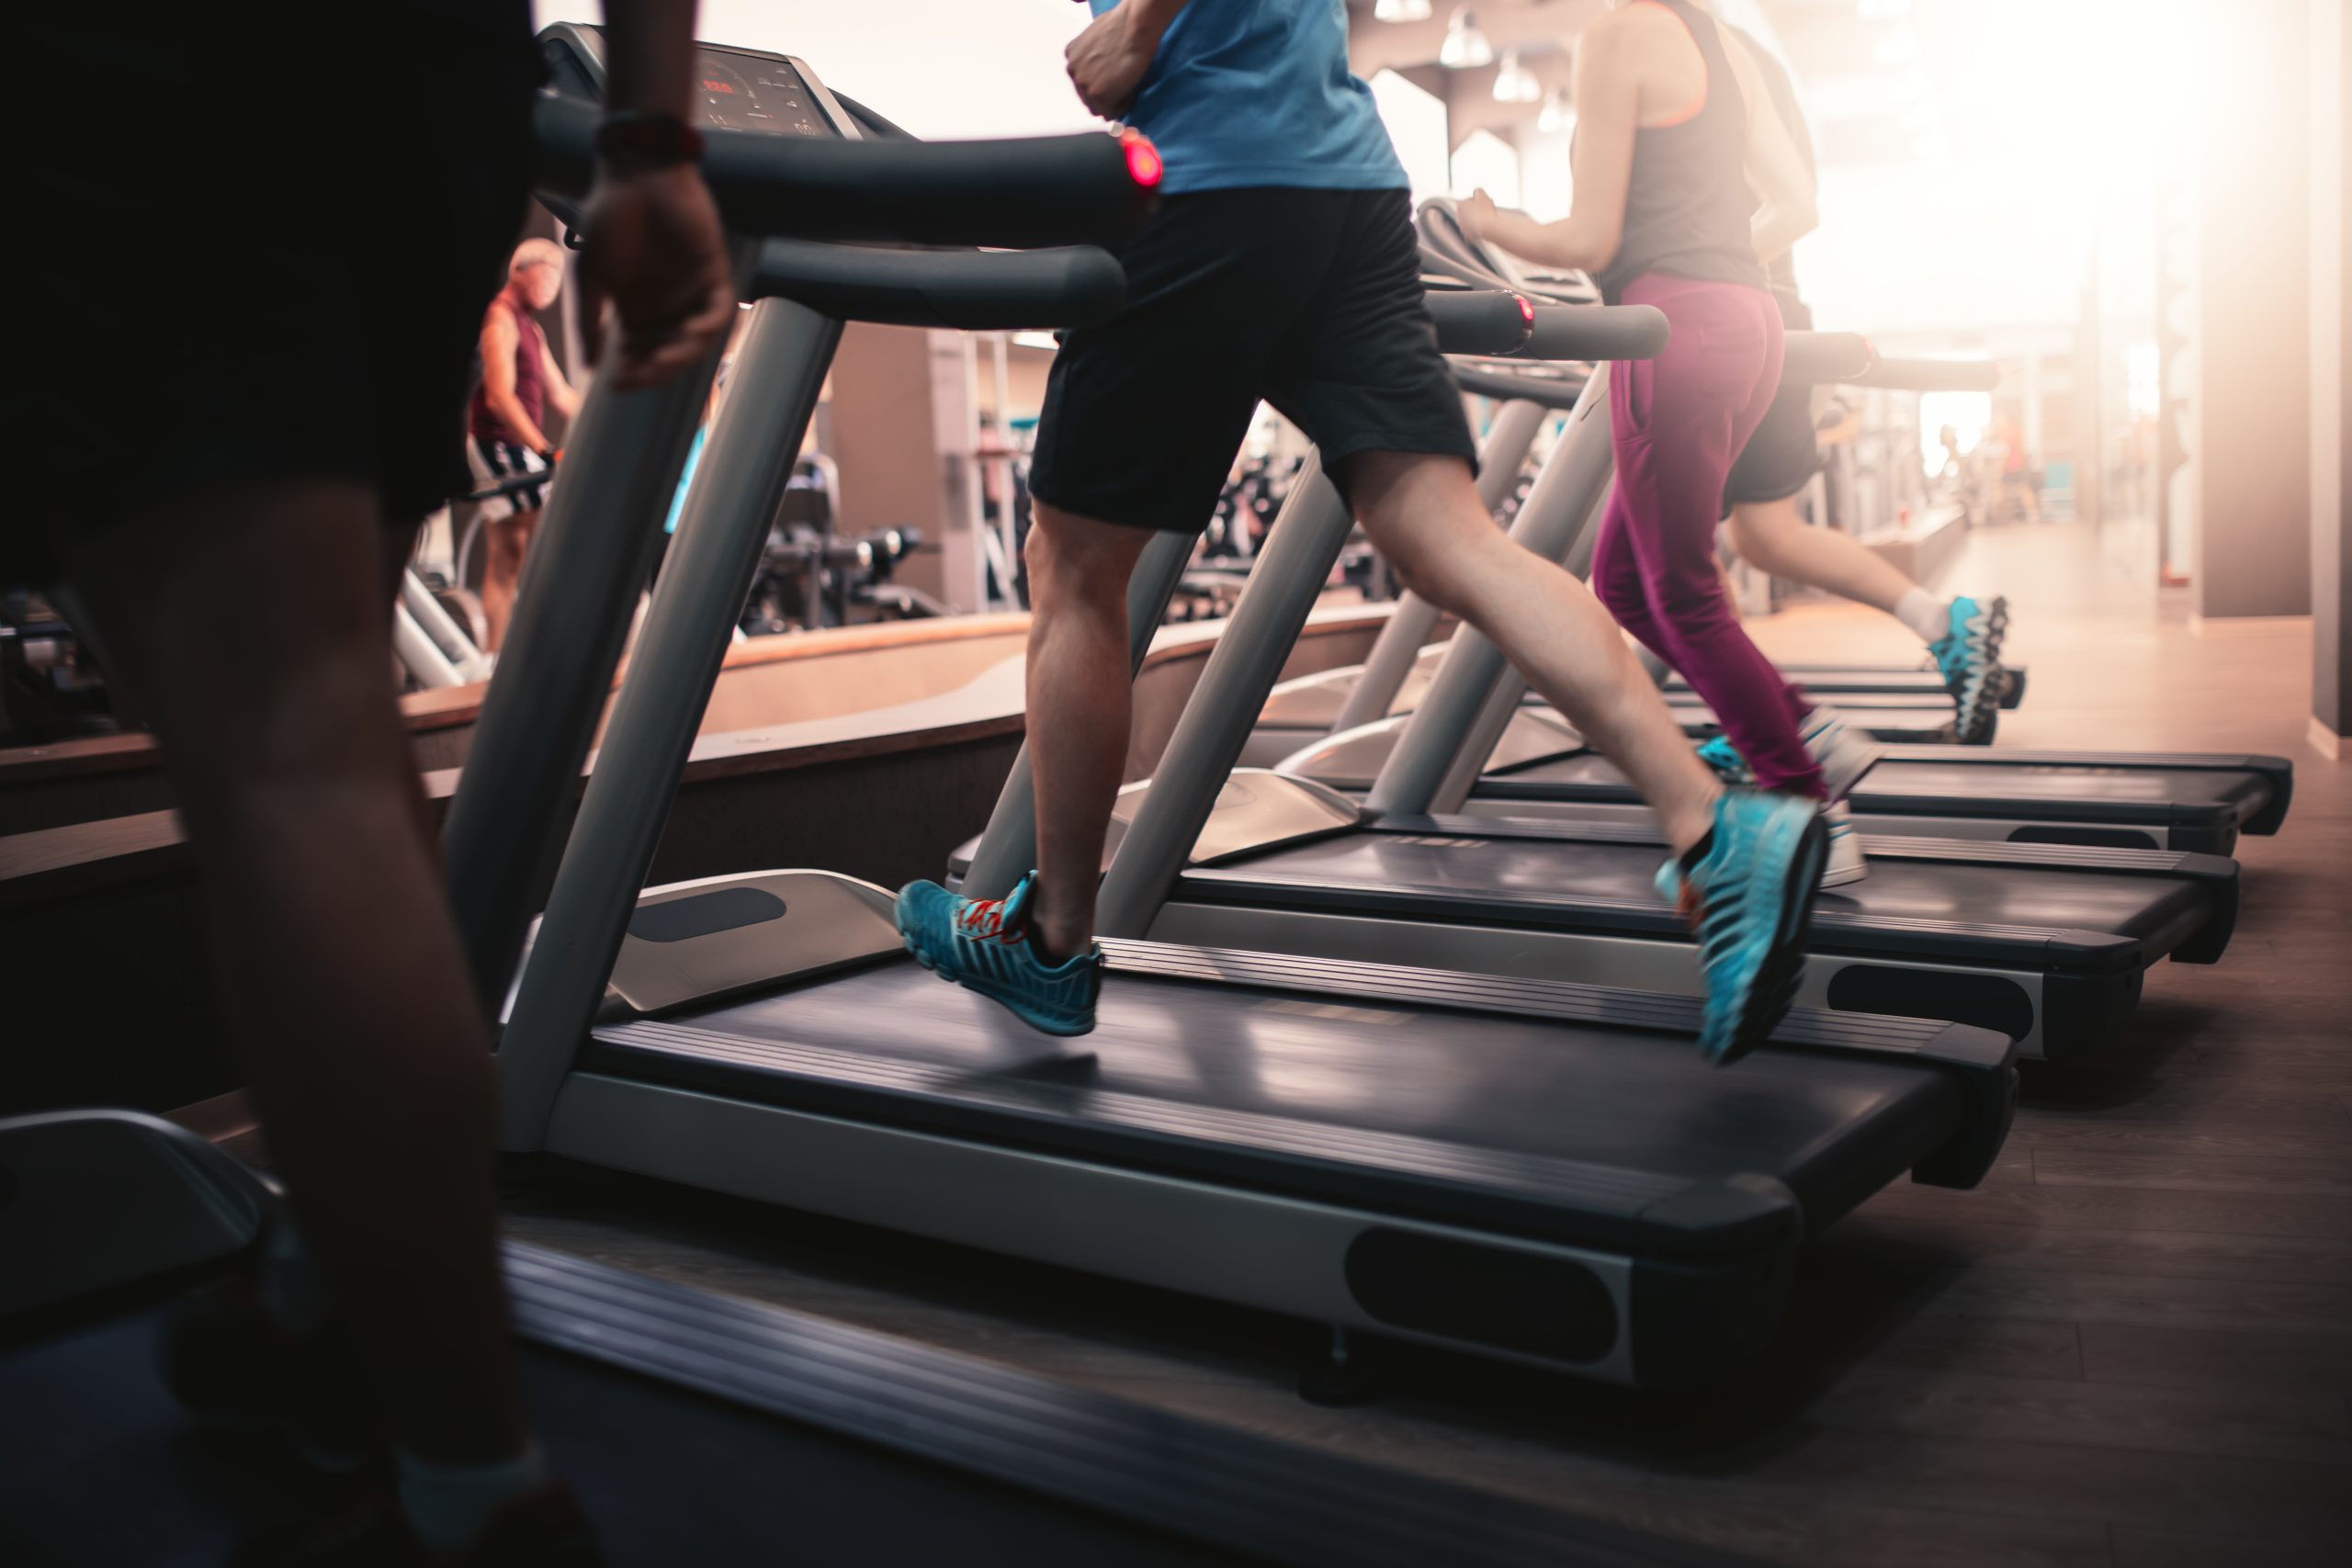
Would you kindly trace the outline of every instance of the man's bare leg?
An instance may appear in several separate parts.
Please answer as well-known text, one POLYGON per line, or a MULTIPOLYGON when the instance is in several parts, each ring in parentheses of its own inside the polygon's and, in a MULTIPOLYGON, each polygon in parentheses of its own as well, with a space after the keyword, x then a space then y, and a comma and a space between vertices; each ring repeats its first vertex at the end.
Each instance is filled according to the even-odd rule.
POLYGON ((518 1454, 525 1442, 494 1245, 489 1042, 448 914, 385 660, 389 618, 376 501, 363 487, 315 480, 242 486, 69 539, 68 565, 121 671, 148 706, 204 869, 208 918, 246 1075, 314 1258, 355 1334, 404 1451, 443 1464, 481 1463, 518 1454))
POLYGON ((1768 574, 1804 583, 1894 615, 1905 594, 1917 585, 1870 548, 1839 530, 1807 525, 1800 516, 1792 498, 1771 502, 1741 504, 1734 508, 1730 531, 1732 547, 1741 558, 1768 574))
POLYGON ((1043 961, 1054 964, 1086 950, 1091 942, 1104 842, 1126 757, 1133 699, 1125 596, 1129 576, 1152 534, 1145 529, 1102 523, 1035 502, 1025 550, 1033 605, 1026 671, 1026 720, 1036 816, 1038 863, 1030 941, 1043 961))
POLYGON ((1628 648, 1619 626, 1579 580, 1508 539, 1481 506, 1464 464, 1453 457, 1373 452, 1348 458, 1348 487, 1360 520, 1373 544, 1417 592, 1483 632, 1533 686, 1620 767, 1657 815, 1674 850, 1686 852, 1707 834, 1722 785, 1702 762, 1628 648))
POLYGON ((482 533, 486 554, 481 596, 486 630, 486 652, 500 649, 512 617, 522 570, 541 513, 536 509, 516 512, 503 519, 484 523, 482 533))

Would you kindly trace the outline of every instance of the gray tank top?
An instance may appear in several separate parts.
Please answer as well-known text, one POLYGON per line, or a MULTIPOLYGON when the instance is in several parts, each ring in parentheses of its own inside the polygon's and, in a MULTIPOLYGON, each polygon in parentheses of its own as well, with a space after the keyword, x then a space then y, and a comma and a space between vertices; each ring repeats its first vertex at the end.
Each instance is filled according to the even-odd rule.
POLYGON ((1676 125, 1637 130, 1622 238, 1616 257, 1595 279, 1609 303, 1618 303, 1624 287, 1646 273, 1658 272, 1696 279, 1767 288, 1767 275, 1751 244, 1751 217, 1757 205, 1744 173, 1746 106, 1713 20, 1685 0, 1645 0, 1665 6, 1684 23, 1702 55, 1707 77, 1706 101, 1695 117, 1676 125))

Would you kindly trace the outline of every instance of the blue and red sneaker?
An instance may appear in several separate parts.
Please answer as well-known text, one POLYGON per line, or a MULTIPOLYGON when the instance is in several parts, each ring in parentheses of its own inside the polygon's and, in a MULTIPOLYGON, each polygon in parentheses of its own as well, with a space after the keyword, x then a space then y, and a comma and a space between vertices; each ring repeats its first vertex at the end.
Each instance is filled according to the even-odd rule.
POLYGON ((1098 947, 1051 966, 1043 962, 1029 942, 1028 916, 1037 880, 1033 871, 1003 899, 978 900, 963 897, 930 881, 914 881, 901 889, 896 902, 896 924, 908 949, 926 969, 1003 1005, 1034 1029, 1057 1036, 1080 1036, 1093 1030, 1103 962, 1098 947))

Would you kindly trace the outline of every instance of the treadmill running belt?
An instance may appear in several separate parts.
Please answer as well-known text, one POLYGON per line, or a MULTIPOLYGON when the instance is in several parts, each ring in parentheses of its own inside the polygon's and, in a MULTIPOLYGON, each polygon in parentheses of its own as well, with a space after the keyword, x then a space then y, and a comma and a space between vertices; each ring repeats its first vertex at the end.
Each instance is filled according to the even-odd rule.
MULTIPOLYGON (((1663 1204, 1691 1189, 1778 1180, 1823 1222, 1943 1142, 1966 1114, 1957 1082, 1927 1062, 1770 1049, 1720 1072, 1664 1028, 1687 1028, 1696 1010, 1686 999, 1400 969, 1423 994, 1304 994, 1265 977, 1368 971, 1275 955, 1195 953, 1228 983, 1206 986, 1114 969, 1095 1033, 1057 1051, 995 1005, 901 962, 742 1002, 597 1031, 585 1070, 721 1092, 735 1097, 1176 1172, 1598 1247, 1655 1244, 1663 1204), (1514 994, 1574 996, 1605 1021, 1569 1028, 1535 1019, 1465 1010, 1514 994)), ((1679 1240, 1694 1247, 1745 1248, 1781 1221, 1741 1202, 1679 1240)), ((1914 1050, 1938 1028, 1917 1021, 1841 1020, 1914 1050)))
MULTIPOLYGON (((1188 874, 1179 891, 1209 890, 1223 897, 1259 879, 1319 886, 1411 889, 1453 902, 1474 904, 1478 917, 1546 922, 1585 908, 1624 926, 1680 934, 1682 927, 1652 886, 1663 852, 1655 845, 1550 838, 1470 838, 1377 831, 1345 834, 1276 850, 1234 866, 1188 874)), ((2052 934, 2098 933, 2132 938, 2168 950, 2209 914, 2211 898, 2199 885, 2185 878, 2126 877, 2037 867, 1998 867, 1887 858, 1872 860, 1865 881, 1819 894, 1812 947, 1827 952, 1900 943, 1900 931, 1877 939, 1868 927, 1880 922, 1919 921, 1970 928, 1989 940, 1996 928, 2009 928, 2012 960, 2027 964, 2047 950, 2052 934)))
MULTIPOLYGON (((1856 812, 1922 813, 1951 816, 2064 815, 2073 818, 2136 821, 2252 817, 2269 803, 2271 790, 2261 773, 2214 769, 2002 765, 1997 752, 1987 751, 1981 762, 1883 761, 1865 776, 1850 795, 1856 812)), ((1542 797, 1633 803, 1638 799, 1620 771, 1597 753, 1585 750, 1482 777, 1476 793, 1487 798, 1542 797)))

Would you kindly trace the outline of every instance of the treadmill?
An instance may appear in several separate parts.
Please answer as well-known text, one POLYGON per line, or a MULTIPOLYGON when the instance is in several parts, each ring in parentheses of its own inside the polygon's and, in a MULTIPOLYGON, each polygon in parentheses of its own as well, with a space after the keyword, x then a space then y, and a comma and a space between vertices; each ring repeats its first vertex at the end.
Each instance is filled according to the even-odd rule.
MULTIPOLYGON (((1866 827, 1889 836, 1961 837, 2001 841, 2232 853, 2240 833, 2276 834, 2292 798, 2292 762, 2273 755, 2018 750, 1899 742, 1949 739, 1949 702, 1908 711, 1899 692, 1837 695, 1831 702, 1891 747, 1850 802, 1866 827)), ((1401 603, 1362 670, 1321 672, 1273 687, 1240 759, 1245 766, 1277 767, 1354 794, 1368 788, 1442 666, 1449 646, 1423 647, 1437 620, 1434 607, 1409 596, 1401 603)), ((1522 711, 1486 708, 1479 733, 1493 751, 1487 772, 1459 807, 1476 814, 1559 817, 1605 823, 1646 822, 1647 816, 1614 769, 1588 750, 1572 728, 1498 664, 1522 711)), ((1590 420, 1572 419, 1553 460, 1578 465, 1579 483, 1544 496, 1558 511, 1545 526, 1552 555, 1579 572, 1589 558, 1610 467, 1605 411, 1590 420)), ((1820 378, 1931 389, 1982 386, 1990 367, 1973 362, 1882 359, 1860 338, 1860 355, 1817 369, 1820 378)), ((1499 258, 1464 240, 1443 204, 1429 203, 1419 216, 1425 254, 1457 277, 1500 285, 1499 258)), ((1507 412, 1524 380, 1483 371, 1456 371, 1465 389, 1503 401, 1507 412)), ((1667 694, 1694 735, 1713 734, 1715 722, 1693 694, 1667 694)))
MULTIPOLYGON (((1511 1563, 1707 1564, 1724 1558, 1570 1513, 1318 1452, 809 1315, 686 1289, 542 1247, 508 1243, 504 1258, 526 1395, 555 1464, 576 1486, 613 1561, 1167 1564, 1363 1562, 1408 1568, 1447 1558, 1511 1563)), ((231 1444, 198 1444, 159 1376, 164 1333, 187 1291, 245 1271, 282 1214, 278 1195, 254 1174, 180 1126, 133 1112, 82 1111, 0 1120, 0 1516, 15 1562, 162 1563, 243 1560, 254 1529, 314 1514, 316 1479, 231 1444)))
MULTIPOLYGON (((1114 942, 1099 1029, 1081 1043, 1036 1036, 991 1003, 926 976, 900 948, 888 890, 818 870, 757 873, 640 891, 780 484, 845 314, 914 318, 916 302, 874 280, 922 274, 930 321, 958 321, 970 288, 1032 258, 975 252, 760 252, 760 299, 526 957, 530 879, 476 868, 536 863, 554 846, 641 574, 591 519, 568 516, 604 485, 561 486, 447 829, 458 910, 478 983, 504 1007, 499 1046, 503 1144, 1272 1310, 1355 1331, 1398 1336, 1629 1384, 1690 1382, 1728 1372, 1772 1338, 1801 1241, 1897 1177, 1965 1187, 1982 1179, 2006 1135, 2017 1083, 2010 1041, 1992 1032, 1932 1021, 1803 1012, 1734 1071, 1715 1072, 1692 1049, 1698 1006, 1681 996, 1137 941, 1114 942), (802 275, 849 278, 818 292, 802 275)), ((1511 293, 1431 299, 1443 345, 1469 353, 1525 347, 1582 357, 1636 350, 1660 320, 1646 311, 1534 310, 1511 293)), ((1315 534, 1344 537, 1349 519, 1330 483, 1313 472, 1291 494, 1243 604, 1314 592, 1295 558, 1315 534)), ((644 483, 617 516, 644 522, 677 459, 616 429, 616 400, 587 411, 574 449, 644 483)), ((888 199, 882 172, 965 154, 892 141, 881 121, 831 100, 801 67, 828 137, 882 141, 865 194, 888 199)), ((1131 589, 1141 649, 1193 542, 1155 539, 1131 589)), ((1228 632, 1204 674, 1214 691, 1241 644, 1228 632)), ((1068 320, 1067 306, 1031 299, 1034 321, 1068 320)))
MULTIPOLYGON (((2241 833, 2276 834, 2292 800, 2292 761, 2277 756, 2231 753, 2123 753, 1886 743, 1880 763, 1857 784, 1849 801, 1865 831, 1886 837, 1957 838, 1996 842, 2232 854, 2241 833)), ((1449 764, 1446 813, 1551 818, 1600 825, 1647 825, 1651 817, 1621 774, 1499 660, 1474 656, 1492 682, 1460 738, 1465 754, 1449 764), (1482 761, 1474 776, 1463 773, 1474 756, 1482 761)), ((1435 615, 1426 604, 1408 601, 1374 649, 1361 678, 1335 684, 1315 675, 1274 688, 1300 694, 1295 716, 1328 714, 1343 684, 1351 689, 1328 734, 1298 742, 1304 726, 1257 724, 1239 755, 1244 766, 1269 767, 1353 795, 1368 792, 1424 705, 1454 644, 1415 649, 1426 630, 1400 618, 1435 615), (1388 710, 1357 723, 1351 706, 1388 710)), ((1521 517, 1550 556, 1581 574, 1590 558, 1609 466, 1605 405, 1572 420, 1545 467, 1561 468, 1561 481, 1531 491, 1521 517)), ((1456 372, 1468 387, 1506 396, 1512 381, 1491 372, 1456 372)), ((1832 703, 1883 738, 1888 731, 1873 725, 1867 696, 1832 703)), ((1711 734, 1713 716, 1684 708, 1686 728, 1711 734)))

